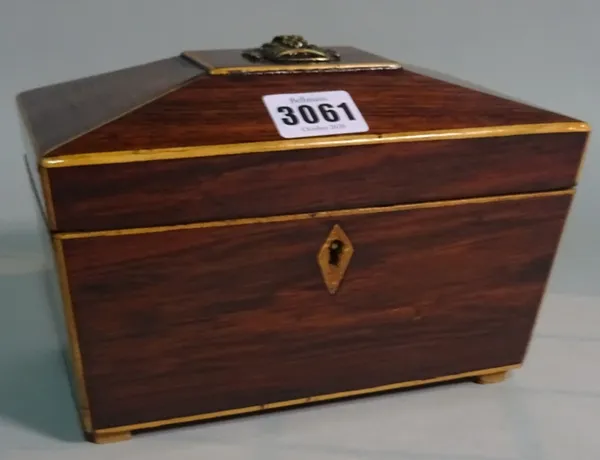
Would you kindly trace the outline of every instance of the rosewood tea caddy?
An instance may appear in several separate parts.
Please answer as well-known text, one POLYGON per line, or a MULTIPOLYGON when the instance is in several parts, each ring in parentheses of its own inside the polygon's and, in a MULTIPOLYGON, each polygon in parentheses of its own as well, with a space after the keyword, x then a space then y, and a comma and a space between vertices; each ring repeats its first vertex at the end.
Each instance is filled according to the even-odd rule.
POLYGON ((55 310, 85 434, 95 443, 127 439, 136 430, 255 412, 456 379, 496 382, 523 363, 574 192, 589 131, 587 123, 351 47, 318 47, 297 36, 281 36, 255 49, 193 51, 147 64, 24 92, 17 97, 30 150, 27 160, 52 263, 49 294, 57 286, 55 310))

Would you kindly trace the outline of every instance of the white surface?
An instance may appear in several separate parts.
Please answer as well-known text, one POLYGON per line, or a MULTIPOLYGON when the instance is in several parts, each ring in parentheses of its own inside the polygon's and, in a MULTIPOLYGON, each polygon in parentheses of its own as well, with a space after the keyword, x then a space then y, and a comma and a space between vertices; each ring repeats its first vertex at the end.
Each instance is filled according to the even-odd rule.
POLYGON ((263 96, 263 101, 280 135, 285 138, 298 138, 367 132, 369 128, 354 100, 348 91, 341 90, 337 91, 327 91, 287 94, 275 94, 263 96), (344 103, 347 109, 340 107, 344 103), (350 118, 346 111, 350 111, 350 118))

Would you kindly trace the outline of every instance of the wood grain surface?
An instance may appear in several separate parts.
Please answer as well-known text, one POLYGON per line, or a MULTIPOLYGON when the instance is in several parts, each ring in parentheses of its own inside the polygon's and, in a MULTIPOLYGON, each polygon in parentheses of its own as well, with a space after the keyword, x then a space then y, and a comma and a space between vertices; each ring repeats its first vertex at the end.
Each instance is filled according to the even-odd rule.
POLYGON ((181 57, 177 56, 123 69, 33 89, 19 94, 17 100, 23 118, 27 126, 38 156, 42 156, 61 145, 128 112, 141 105, 145 104, 205 72, 196 65, 181 57))
POLYGON ((120 236, 63 240, 64 249, 94 428, 100 429, 229 409, 516 364, 522 361, 571 199, 567 194, 525 199, 310 220, 120 236), (317 251, 335 224, 339 224, 354 244, 354 255, 339 291, 332 297, 323 283, 317 261, 317 251))
POLYGON ((554 134, 377 145, 225 156, 48 169, 58 231, 83 231, 180 224, 203 221, 400 204, 415 202, 565 189, 574 185, 587 133, 554 134))
POLYGON ((51 156, 95 152, 183 147, 280 140, 279 135, 262 102, 262 96, 270 94, 336 90, 349 91, 370 127, 369 134, 376 134, 503 125, 578 121, 571 118, 456 85, 406 70, 384 70, 349 72, 269 75, 198 76, 191 83, 90 132, 52 151, 51 156))

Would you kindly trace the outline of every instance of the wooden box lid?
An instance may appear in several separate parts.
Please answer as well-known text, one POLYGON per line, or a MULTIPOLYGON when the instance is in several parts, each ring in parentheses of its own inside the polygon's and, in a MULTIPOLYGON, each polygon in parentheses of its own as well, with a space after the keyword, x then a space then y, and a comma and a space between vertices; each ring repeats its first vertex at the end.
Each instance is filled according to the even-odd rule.
POLYGON ((40 168, 51 230, 60 231, 91 231, 143 226, 184 224, 192 222, 381 205, 566 188, 574 185, 589 127, 580 120, 525 104, 455 80, 403 65, 355 48, 304 46, 300 54, 292 49, 300 38, 286 35, 256 49, 194 51, 143 65, 23 92, 17 101, 40 168), (265 95, 306 93, 345 90, 355 103, 369 128, 360 133, 283 138, 262 101, 265 95), (470 160, 472 178, 456 168, 470 160), (473 141, 451 149, 448 143, 473 141), (306 193, 316 189, 320 196, 311 198, 306 193), (429 148, 407 146, 428 143, 429 148), (495 139, 491 144, 474 142, 495 139), (435 176, 437 181, 422 179, 435 176))

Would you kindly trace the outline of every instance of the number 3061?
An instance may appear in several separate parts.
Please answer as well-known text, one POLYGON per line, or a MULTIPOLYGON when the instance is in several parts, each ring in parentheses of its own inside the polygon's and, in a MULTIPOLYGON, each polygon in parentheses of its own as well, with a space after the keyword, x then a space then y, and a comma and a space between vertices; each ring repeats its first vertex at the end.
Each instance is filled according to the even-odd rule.
POLYGON ((276 110, 283 115, 282 122, 287 125, 292 126, 299 124, 301 120, 308 124, 316 124, 323 121, 333 123, 341 121, 343 115, 353 122, 356 118, 346 103, 342 103, 336 106, 327 103, 323 103, 315 107, 308 105, 300 105, 294 108, 289 106, 280 106, 276 110))

